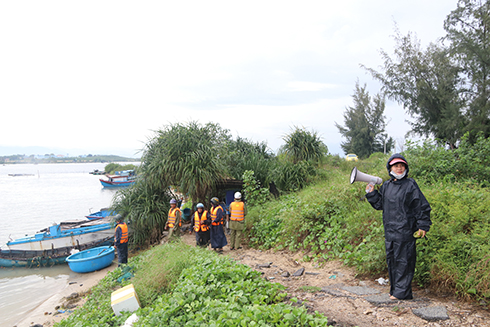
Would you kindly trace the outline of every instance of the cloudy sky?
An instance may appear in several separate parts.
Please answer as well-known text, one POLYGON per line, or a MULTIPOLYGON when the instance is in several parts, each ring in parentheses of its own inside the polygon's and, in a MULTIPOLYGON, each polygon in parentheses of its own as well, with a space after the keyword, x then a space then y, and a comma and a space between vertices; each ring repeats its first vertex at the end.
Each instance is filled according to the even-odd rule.
MULTIPOLYGON (((0 105, 1 111, 0 152, 28 146, 62 149, 72 155, 92 153, 117 154, 134 157, 156 130, 169 123, 196 120, 202 123, 216 122, 236 135, 256 141, 266 141, 274 152, 283 144, 282 138, 295 125, 319 132, 331 153, 343 155, 340 145, 342 139, 333 122, 344 124, 343 115, 345 108, 352 105, 352 96, 356 81, 367 85, 371 95, 379 92, 379 85, 359 64, 375 68, 381 66, 380 48, 392 53, 395 21, 403 35, 412 30, 425 45, 444 35, 443 22, 448 13, 456 8, 457 0, 428 0, 396 1, 391 0, 255 1, 35 1, 0 1, 0 105)), ((403 109, 390 101, 386 111, 389 122, 388 133, 400 142, 408 130, 403 109)))

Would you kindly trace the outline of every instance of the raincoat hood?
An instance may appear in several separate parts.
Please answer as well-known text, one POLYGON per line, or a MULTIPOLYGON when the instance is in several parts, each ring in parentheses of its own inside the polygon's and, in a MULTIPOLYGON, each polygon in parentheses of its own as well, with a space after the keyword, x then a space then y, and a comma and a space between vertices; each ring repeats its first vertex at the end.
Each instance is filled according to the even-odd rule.
POLYGON ((394 159, 399 158, 397 159, 401 159, 407 163, 406 166, 406 173, 404 178, 406 178, 407 177, 409 172, 409 168, 407 160, 400 154, 399 153, 395 153, 389 158, 386 165, 388 172, 392 178, 393 178, 391 174, 390 173, 390 169, 391 167, 390 162, 394 159))

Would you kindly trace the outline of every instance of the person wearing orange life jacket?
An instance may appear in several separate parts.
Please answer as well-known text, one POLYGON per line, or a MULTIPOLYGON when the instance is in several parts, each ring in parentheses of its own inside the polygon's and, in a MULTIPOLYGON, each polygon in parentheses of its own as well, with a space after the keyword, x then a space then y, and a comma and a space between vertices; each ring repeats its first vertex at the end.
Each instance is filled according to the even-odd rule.
MULTIPOLYGON (((195 209, 197 209, 191 219, 191 225, 195 231, 196 241, 196 245, 201 247, 205 247, 209 244, 210 238, 210 229, 209 225, 211 225, 211 221, 209 213, 205 209, 203 203, 198 203, 195 209)), ((188 233, 192 233, 192 229, 191 231, 188 233)))
POLYGON ((128 228, 126 223, 124 223, 123 218, 120 214, 117 214, 115 218, 116 220, 115 236, 114 241, 117 250, 118 258, 118 266, 121 266, 121 264, 127 264, 128 256, 128 228))
POLYGON ((230 242, 231 250, 240 249, 241 247, 241 240, 242 232, 245 228, 245 218, 247 211, 245 204, 241 201, 241 197, 242 197, 240 192, 236 192, 234 196, 234 202, 230 203, 229 210, 230 213, 229 218, 230 230, 231 228, 230 242))
POLYGON ((166 222, 165 230, 169 229, 168 240, 170 240, 172 236, 179 237, 180 237, 181 217, 181 212, 179 208, 177 208, 177 202, 175 199, 171 199, 170 202, 170 208, 168 212, 168 216, 167 223, 166 222))
POLYGON ((225 219, 223 208, 219 204, 219 200, 217 197, 213 197, 211 200, 212 207, 210 211, 211 215, 211 226, 210 230, 211 230, 210 234, 211 238, 211 246, 216 252, 223 253, 223 247, 227 245, 227 240, 223 229, 222 220, 225 219))

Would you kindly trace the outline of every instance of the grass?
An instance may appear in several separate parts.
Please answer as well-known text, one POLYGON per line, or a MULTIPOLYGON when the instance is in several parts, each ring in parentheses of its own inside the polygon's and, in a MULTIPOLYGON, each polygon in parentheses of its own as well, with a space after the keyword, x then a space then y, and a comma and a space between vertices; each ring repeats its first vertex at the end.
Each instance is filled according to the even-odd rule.
MULTIPOLYGON (((275 248, 302 252, 305 260, 321 263, 333 259, 339 259, 348 265, 355 267, 359 275, 374 276, 386 273, 382 212, 374 210, 365 199, 364 183, 349 184, 350 171, 356 165, 360 171, 388 179, 386 168, 387 156, 377 155, 369 159, 354 163, 337 161, 328 163, 319 174, 322 178, 298 192, 288 194, 261 206, 250 208, 247 218, 249 245, 264 249, 275 248)), ((420 177, 416 177, 416 181, 432 207, 431 217, 433 224, 427 238, 417 241, 417 263, 414 281, 421 286, 431 288, 433 292, 454 294, 462 299, 490 300, 490 260, 488 254, 490 250, 490 190, 477 181, 468 180, 457 182, 447 180, 427 181, 420 177)))
MULTIPOLYGON (((228 258, 200 248, 191 247, 179 242, 154 247, 138 256, 130 258, 129 266, 133 266, 135 274, 131 281, 134 286, 143 307, 136 311, 139 320, 134 326, 299 326, 325 326, 328 319, 319 313, 309 314, 305 307, 297 307, 284 302, 286 295, 284 286, 277 283, 271 283, 262 278, 260 273, 245 265, 239 264, 228 258)), ((78 327, 91 326, 120 326, 131 313, 126 313, 118 317, 114 317, 110 304, 111 292, 127 283, 119 284, 116 279, 123 273, 119 268, 108 274, 92 291, 85 305, 77 310, 66 319, 54 326, 74 326, 78 327)))

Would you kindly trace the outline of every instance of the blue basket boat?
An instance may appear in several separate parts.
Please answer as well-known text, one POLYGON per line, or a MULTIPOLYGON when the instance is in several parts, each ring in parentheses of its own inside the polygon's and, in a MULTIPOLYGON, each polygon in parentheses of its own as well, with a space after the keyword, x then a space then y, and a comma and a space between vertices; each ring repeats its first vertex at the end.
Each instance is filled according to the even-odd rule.
POLYGON ((110 246, 102 246, 98 247, 89 249, 73 254, 66 258, 66 262, 67 262, 71 270, 78 273, 84 273, 91 272, 102 269, 110 265, 113 261, 115 257, 115 251, 114 247, 110 246))

